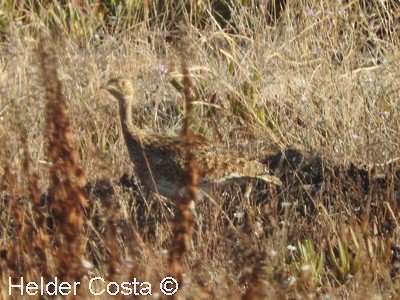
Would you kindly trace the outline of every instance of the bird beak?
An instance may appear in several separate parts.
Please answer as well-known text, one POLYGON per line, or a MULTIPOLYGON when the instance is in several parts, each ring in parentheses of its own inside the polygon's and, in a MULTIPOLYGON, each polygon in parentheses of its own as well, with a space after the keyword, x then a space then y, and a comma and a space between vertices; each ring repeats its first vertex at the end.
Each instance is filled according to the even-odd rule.
POLYGON ((115 84, 112 80, 108 80, 108 81, 102 84, 100 88, 103 89, 110 91, 110 89, 111 89, 115 88, 115 84))

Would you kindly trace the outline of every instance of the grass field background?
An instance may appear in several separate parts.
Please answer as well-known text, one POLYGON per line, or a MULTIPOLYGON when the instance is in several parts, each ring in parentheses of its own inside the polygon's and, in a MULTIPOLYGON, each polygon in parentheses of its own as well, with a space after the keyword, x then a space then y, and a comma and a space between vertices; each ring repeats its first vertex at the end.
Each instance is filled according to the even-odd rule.
POLYGON ((187 233, 191 241, 189 250, 180 252, 183 283, 175 297, 182 299, 394 299, 400 292, 399 200, 400 196, 399 147, 400 143, 399 38, 400 4, 396 1, 177 1, 172 4, 167 1, 0 1, 0 249, 1 299, 19 299, 17 288, 9 295, 9 277, 13 282, 61 279, 70 282, 82 282, 78 295, 82 299, 109 299, 110 294, 94 295, 86 288, 91 278, 102 277, 106 283, 139 281, 152 283, 152 298, 164 298, 158 288, 160 280, 170 274, 171 250, 177 242, 171 221, 174 209, 171 201, 152 195, 136 180, 120 129, 117 102, 101 87, 111 77, 127 76, 133 79, 143 104, 133 117, 144 129, 163 135, 180 135, 185 111, 182 60, 187 65, 190 75, 193 106, 191 131, 268 163, 293 149, 318 169, 294 170, 288 162, 274 169, 285 184, 280 188, 257 183, 249 193, 238 187, 216 193, 197 205, 200 218, 187 233))

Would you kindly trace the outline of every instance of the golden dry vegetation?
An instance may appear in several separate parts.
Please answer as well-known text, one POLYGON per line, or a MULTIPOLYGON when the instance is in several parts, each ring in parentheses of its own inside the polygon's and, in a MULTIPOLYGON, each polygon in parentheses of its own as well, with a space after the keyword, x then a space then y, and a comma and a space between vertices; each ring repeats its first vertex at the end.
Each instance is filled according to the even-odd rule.
MULTIPOLYGON (((168 299, 160 290, 160 280, 173 275, 179 282, 179 290, 173 297, 180 299, 389 299, 400 295, 400 127, 399 36, 400 6, 396 0, 380 1, 178 1, 174 4, 165 1, 22 1, 18 3, 2 0, 0 11, 0 299, 49 299, 49 291, 40 296, 40 282, 78 282, 75 299, 121 299, 133 297, 168 299), (136 177, 120 129, 117 103, 101 86, 115 76, 127 76, 134 80, 141 104, 132 117, 134 121, 149 132, 192 140, 200 137, 243 153, 267 165, 283 184, 278 186, 260 182, 218 190, 196 203, 197 218, 193 218, 188 203, 197 196, 200 167, 193 163, 191 149, 187 149, 187 196, 182 198, 166 199, 147 190, 136 177), (25 283, 22 289, 9 286, 19 284, 25 283)), ((73 288, 67 297, 58 287, 59 298, 72 298, 73 288)))

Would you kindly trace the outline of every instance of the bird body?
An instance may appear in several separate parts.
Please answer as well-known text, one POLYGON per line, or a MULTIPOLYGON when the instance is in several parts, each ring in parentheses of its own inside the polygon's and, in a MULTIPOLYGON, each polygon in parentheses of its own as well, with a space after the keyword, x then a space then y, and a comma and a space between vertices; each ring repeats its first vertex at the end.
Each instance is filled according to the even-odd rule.
POLYGON ((150 189, 166 197, 173 197, 182 192, 188 182, 187 165, 187 149, 191 150, 196 164, 200 171, 200 189, 208 194, 216 185, 222 186, 234 183, 242 183, 254 179, 260 179, 277 185, 281 184, 279 179, 269 174, 266 166, 255 160, 249 158, 243 154, 218 145, 211 144, 206 139, 187 141, 180 137, 168 137, 147 133, 132 123, 132 107, 138 105, 138 99, 135 99, 134 87, 131 81, 125 78, 116 78, 108 81, 106 88, 118 101, 121 127, 130 158, 134 165, 139 179, 150 189))

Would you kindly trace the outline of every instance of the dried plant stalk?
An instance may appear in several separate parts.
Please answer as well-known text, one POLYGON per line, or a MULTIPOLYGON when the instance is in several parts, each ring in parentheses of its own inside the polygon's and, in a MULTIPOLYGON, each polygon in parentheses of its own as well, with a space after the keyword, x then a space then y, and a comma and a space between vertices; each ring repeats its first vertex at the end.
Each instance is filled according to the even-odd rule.
POLYGON ((177 210, 173 223, 173 239, 169 254, 169 260, 170 274, 182 285, 182 275, 184 267, 184 256, 190 249, 190 243, 192 235, 192 229, 194 222, 194 217, 191 208, 191 204, 197 202, 199 191, 199 184, 201 180, 199 168, 196 166, 194 154, 190 147, 191 142, 195 141, 195 135, 190 131, 190 127, 192 115, 192 99, 190 93, 190 87, 191 85, 189 71, 184 61, 182 67, 184 78, 184 95, 186 103, 186 112, 181 135, 181 138, 188 141, 186 144, 186 153, 187 158, 186 162, 187 182, 184 197, 176 196, 177 210))
POLYGON ((69 119, 66 113, 67 109, 66 101, 62 91, 62 84, 58 76, 56 59, 55 55, 45 50, 46 44, 43 36, 39 48, 40 77, 46 103, 45 111, 46 121, 45 137, 47 142, 46 154, 51 163, 49 178, 50 183, 48 203, 55 225, 55 248, 57 260, 57 276, 66 280, 79 280, 83 275, 82 261, 84 253, 84 209, 87 205, 88 195, 84 189, 85 177, 81 168, 77 163, 78 153, 72 146, 72 134, 69 119))

